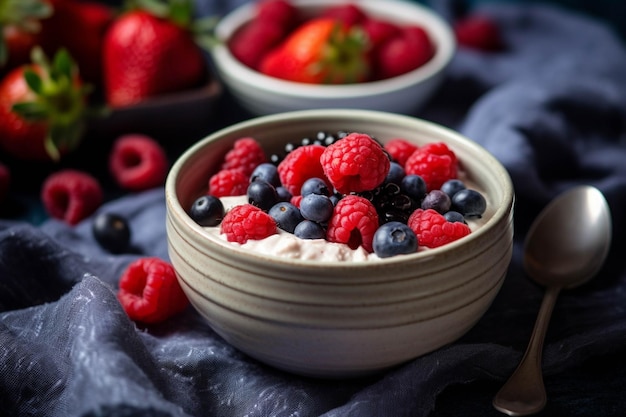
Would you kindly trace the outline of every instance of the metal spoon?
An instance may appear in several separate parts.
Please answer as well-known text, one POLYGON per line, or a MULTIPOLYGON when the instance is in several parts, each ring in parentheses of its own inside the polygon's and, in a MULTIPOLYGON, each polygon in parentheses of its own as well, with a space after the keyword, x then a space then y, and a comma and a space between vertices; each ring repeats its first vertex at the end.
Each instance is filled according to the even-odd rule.
POLYGON ((603 264, 610 248, 612 224, 610 211, 605 198, 599 190, 590 186, 579 186, 560 195, 545 208, 534 221, 525 240, 523 266, 528 275, 537 282, 547 287, 538 315, 528 347, 518 367, 494 398, 493 405, 497 410, 512 416, 521 416, 537 413, 543 409, 547 401, 543 380, 541 367, 543 343, 554 304, 561 289, 574 287, 584 283, 594 276, 603 264))

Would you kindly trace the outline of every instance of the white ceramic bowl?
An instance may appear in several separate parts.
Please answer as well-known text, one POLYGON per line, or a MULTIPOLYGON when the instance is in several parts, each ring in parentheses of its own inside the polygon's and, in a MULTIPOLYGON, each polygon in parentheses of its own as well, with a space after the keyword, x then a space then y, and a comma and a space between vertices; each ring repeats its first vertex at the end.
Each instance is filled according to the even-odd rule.
MULTIPOLYGON (((436 53, 430 61, 421 67, 403 75, 380 81, 348 85, 312 85, 286 81, 264 75, 240 63, 229 51, 226 42, 236 31, 252 18, 254 11, 254 4, 250 3, 243 5, 224 17, 216 27, 216 35, 223 42, 212 50, 212 57, 218 74, 226 86, 241 105, 256 115, 262 115, 297 110, 324 108, 351 108, 368 109, 410 114, 419 109, 433 94, 443 80, 446 69, 452 58, 456 48, 456 42, 452 31, 447 23, 429 8, 413 2, 398 0, 357 0, 353 2, 370 15, 405 24, 416 23, 423 25, 430 35, 436 47, 436 53)), ((295 6, 307 13, 314 14, 323 8, 341 3, 336 0, 291 0, 295 6)))
POLYGON ((189 148, 174 164, 166 181, 167 231, 170 258, 183 288, 195 308, 203 315, 214 330, 235 347, 265 363, 297 374, 335 378, 351 377, 383 370, 412 359, 455 341, 472 327, 488 308, 501 287, 511 257, 513 230, 513 189, 508 173, 499 162, 481 147, 451 130, 412 117, 375 111, 330 109, 292 112, 256 118, 218 131, 189 148), (394 137, 402 137, 419 145, 433 141, 444 141, 454 150, 470 178, 485 193, 488 203, 484 226, 459 240, 436 249, 369 262, 322 262, 289 259, 251 253, 211 235, 188 216, 186 210, 199 195, 206 192, 207 180, 235 140, 245 136, 254 136, 270 152, 282 149, 283 144, 309 135, 321 129, 329 131, 346 130, 366 132, 384 142, 394 137))

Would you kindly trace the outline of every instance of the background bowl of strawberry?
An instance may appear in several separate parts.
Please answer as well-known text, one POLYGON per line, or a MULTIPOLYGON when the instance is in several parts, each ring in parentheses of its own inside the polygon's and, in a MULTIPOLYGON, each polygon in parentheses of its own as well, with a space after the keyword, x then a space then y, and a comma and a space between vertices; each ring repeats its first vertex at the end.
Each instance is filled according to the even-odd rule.
POLYGON ((169 254, 181 285, 193 305, 216 331, 238 349, 272 366, 303 375, 339 378, 368 374, 391 367, 436 349, 459 338, 479 320, 501 288, 511 256, 513 229, 513 189, 507 171, 486 150, 457 133, 441 126, 404 115, 357 109, 317 109, 262 116, 224 128, 193 145, 174 163, 166 181, 167 236, 169 254), (488 203, 483 226, 464 237, 435 249, 370 261, 337 262, 282 258, 278 256, 251 252, 221 239, 193 219, 190 210, 199 197, 206 195, 208 179, 221 169, 225 157, 241 138, 253 137, 269 158, 291 143, 320 130, 364 132, 384 144, 400 137, 419 148, 434 143, 443 143, 456 154, 460 168, 483 193, 488 203))
POLYGON ((453 31, 445 21, 427 7, 414 2, 365 0, 357 2, 326 0, 264 0, 245 4, 222 18, 214 31, 219 42, 212 50, 212 58, 220 78, 242 105, 255 114, 260 115, 292 110, 319 108, 360 108, 410 114, 423 105, 439 86, 456 47, 453 31))

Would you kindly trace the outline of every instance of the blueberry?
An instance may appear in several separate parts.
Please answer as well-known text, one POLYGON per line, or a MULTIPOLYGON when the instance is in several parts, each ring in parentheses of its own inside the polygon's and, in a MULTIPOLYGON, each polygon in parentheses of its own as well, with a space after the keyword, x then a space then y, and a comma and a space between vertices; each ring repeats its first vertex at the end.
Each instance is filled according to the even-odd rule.
POLYGON ((404 168, 396 162, 391 162, 389 171, 385 180, 386 183, 391 183, 399 185, 401 184, 402 180, 406 175, 404 168))
POLYGON ((465 189, 457 192, 452 199, 452 208, 461 213, 466 217, 481 217, 486 209, 486 201, 483 195, 478 191, 470 189, 465 189))
POLYGON ((327 196, 316 194, 310 194, 303 196, 303 197, 300 203, 300 210, 302 215, 305 219, 320 223, 327 221, 332 215, 334 208, 332 200, 327 196))
POLYGON ((269 210, 271 207, 279 201, 278 195, 275 187, 268 182, 260 179, 249 184, 247 191, 248 202, 253 205, 265 211, 269 210))
POLYGON ((413 253, 417 251, 418 241, 416 234, 410 227, 403 223, 394 221, 383 224, 377 229, 374 235, 373 242, 374 253, 381 258, 391 257, 396 255, 413 253))
POLYGON ((194 201, 190 209, 190 216, 198 225, 205 227, 213 227, 218 225, 224 217, 224 207, 222 203, 218 198, 211 195, 203 195, 194 201))
POLYGON ((460 213, 456 211, 452 210, 451 210, 447 212, 443 215, 443 216, 447 221, 452 223, 457 222, 466 223, 464 216, 460 213))
POLYGON ((251 183, 257 180, 263 180, 269 183, 275 187, 281 186, 281 183, 277 168, 278 167, 271 163, 262 163, 255 168, 250 177, 250 181, 251 183))
POLYGON ((331 194, 328 188, 328 186, 324 180, 320 178, 314 177, 315 178, 310 178, 305 181, 301 187, 301 195, 305 196, 309 194, 315 194, 327 196, 331 194))
POLYGON ((450 209, 451 205, 451 201, 449 196, 444 192, 440 190, 432 190, 425 196, 421 204, 421 208, 425 210, 428 209, 433 209, 438 212, 442 214, 446 213, 450 209))
POLYGON ((421 176, 413 174, 409 174, 404 177, 401 183, 401 188, 402 192, 410 197, 414 200, 419 202, 423 199, 427 191, 427 187, 425 181, 421 176))
POLYGON ((315 222, 308 220, 304 220, 297 225, 294 231, 294 235, 302 239, 324 239, 326 236, 326 232, 323 227, 319 224, 315 222))
POLYGON ((110 252, 116 254, 124 252, 129 246, 131 234, 130 228, 126 219, 118 214, 104 212, 95 217, 92 226, 92 230, 94 237, 101 247, 110 252))
POLYGON ((268 212, 268 213, 276 222, 279 228, 290 233, 294 233, 295 227, 304 220, 298 208, 289 202, 279 202, 272 207, 268 212))
POLYGON ((339 193, 334 193, 329 197, 334 206, 336 206, 339 201, 343 198, 343 195, 339 193))
POLYGON ((276 191, 278 196, 278 200, 282 202, 287 202, 291 201, 292 195, 287 188, 283 186, 276 187, 276 191))
POLYGON ((445 192, 451 198, 459 191, 460 191, 467 188, 466 187, 464 183, 460 180, 456 179, 452 179, 447 181, 440 187, 441 191, 445 192))

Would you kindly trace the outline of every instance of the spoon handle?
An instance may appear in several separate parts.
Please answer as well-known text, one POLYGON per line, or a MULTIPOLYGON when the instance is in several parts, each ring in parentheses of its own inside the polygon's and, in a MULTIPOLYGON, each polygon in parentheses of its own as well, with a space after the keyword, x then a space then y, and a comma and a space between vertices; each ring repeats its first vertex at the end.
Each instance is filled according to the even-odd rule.
POLYGON ((560 287, 548 287, 542 301, 541 305, 528 347, 518 367, 494 398, 493 405, 497 410, 512 416, 522 416, 536 413, 543 409, 546 403, 546 396, 541 368, 543 344, 550 319, 556 300, 560 291, 560 287))

